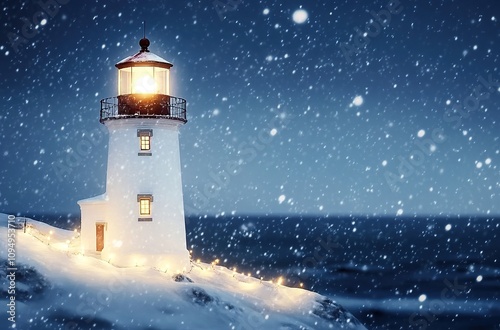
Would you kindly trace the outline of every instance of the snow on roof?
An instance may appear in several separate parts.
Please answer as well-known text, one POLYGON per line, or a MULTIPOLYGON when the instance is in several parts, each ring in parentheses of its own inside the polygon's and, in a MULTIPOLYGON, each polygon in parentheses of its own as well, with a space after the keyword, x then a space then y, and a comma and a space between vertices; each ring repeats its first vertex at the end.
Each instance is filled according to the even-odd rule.
POLYGON ((88 204, 101 203, 107 201, 107 197, 106 194, 102 194, 97 196, 96 196, 81 200, 80 200, 76 203, 81 204, 88 204))
POLYGON ((128 57, 122 60, 115 65, 121 65, 127 63, 148 62, 160 63, 165 64, 172 66, 172 63, 171 63, 159 56, 151 52, 147 51, 142 51, 134 55, 128 57))

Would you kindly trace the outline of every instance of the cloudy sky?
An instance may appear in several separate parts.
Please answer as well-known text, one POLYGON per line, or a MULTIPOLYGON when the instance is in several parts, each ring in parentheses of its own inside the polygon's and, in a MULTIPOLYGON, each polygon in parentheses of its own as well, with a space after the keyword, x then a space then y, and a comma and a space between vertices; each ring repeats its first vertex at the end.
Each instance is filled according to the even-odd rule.
POLYGON ((430 1, 245 1, 77 1, 73 0, 9 1, 2 3, 0 90, 0 212, 80 212, 75 201, 105 192, 107 137, 99 120, 100 99, 117 95, 116 62, 139 51, 138 41, 142 36, 142 21, 147 20, 147 36, 151 41, 150 50, 172 62, 172 94, 188 100, 188 121, 180 135, 186 213, 319 214, 500 214, 500 29, 500 2, 484 0, 430 1))

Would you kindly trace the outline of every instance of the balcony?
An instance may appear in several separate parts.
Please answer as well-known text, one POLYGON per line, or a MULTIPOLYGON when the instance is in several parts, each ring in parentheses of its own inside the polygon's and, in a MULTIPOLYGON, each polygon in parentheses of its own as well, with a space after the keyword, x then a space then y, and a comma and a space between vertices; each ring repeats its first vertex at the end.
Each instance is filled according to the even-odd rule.
POLYGON ((160 94, 128 94, 116 97, 112 97, 101 100, 100 122, 104 124, 104 121, 109 120, 132 118, 147 118, 164 119, 177 120, 186 123, 186 100, 178 97, 160 94))

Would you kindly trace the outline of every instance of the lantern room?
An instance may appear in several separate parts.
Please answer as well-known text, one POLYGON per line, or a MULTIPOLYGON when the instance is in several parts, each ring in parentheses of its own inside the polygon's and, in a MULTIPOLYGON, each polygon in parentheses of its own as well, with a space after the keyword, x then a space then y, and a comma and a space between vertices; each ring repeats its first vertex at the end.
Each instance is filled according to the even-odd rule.
POLYGON ((173 65, 161 57, 149 51, 150 41, 146 38, 142 38, 139 43, 141 48, 139 52, 122 60, 115 65, 118 69, 118 96, 101 100, 101 122, 108 120, 135 117, 161 118, 165 119, 178 120, 186 123, 186 101, 182 99, 170 95, 170 69, 173 65))
POLYGON ((128 57, 116 64, 118 71, 118 95, 139 94, 157 94, 170 95, 170 70, 172 64, 160 57, 152 53, 148 49, 150 43, 148 39, 144 38, 139 41, 141 48, 140 52, 132 56, 128 57))

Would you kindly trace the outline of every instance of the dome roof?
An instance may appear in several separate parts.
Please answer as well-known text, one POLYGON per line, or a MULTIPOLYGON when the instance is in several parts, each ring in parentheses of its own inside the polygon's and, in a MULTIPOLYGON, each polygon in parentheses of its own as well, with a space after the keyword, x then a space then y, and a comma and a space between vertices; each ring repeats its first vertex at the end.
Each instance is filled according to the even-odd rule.
POLYGON ((141 51, 134 55, 128 57, 118 62, 115 66, 120 69, 122 68, 134 66, 141 66, 145 64, 160 67, 169 68, 174 65, 161 57, 149 51, 147 47, 149 46, 149 40, 145 38, 140 40, 141 51))

